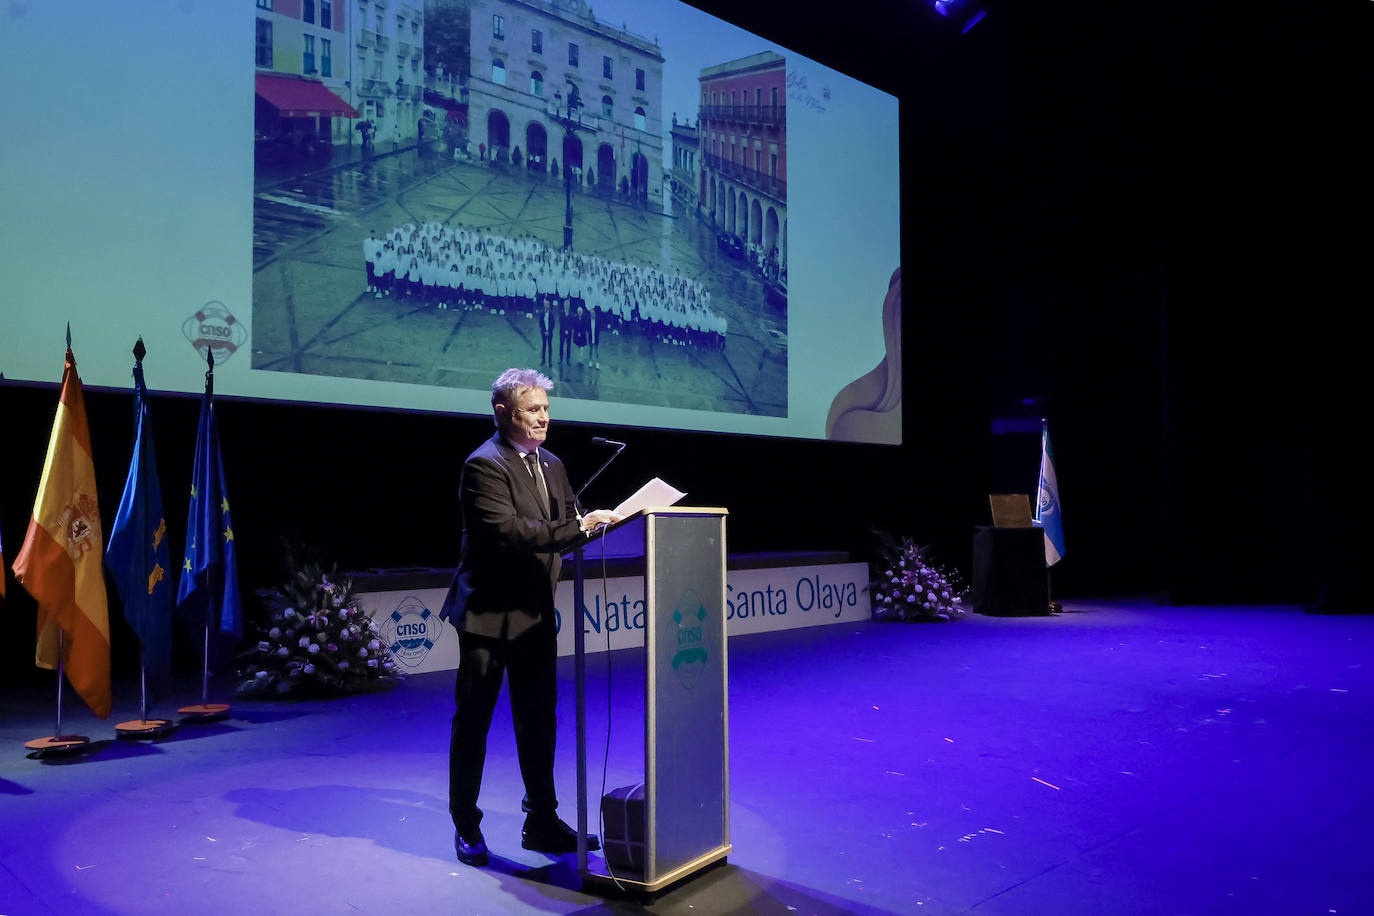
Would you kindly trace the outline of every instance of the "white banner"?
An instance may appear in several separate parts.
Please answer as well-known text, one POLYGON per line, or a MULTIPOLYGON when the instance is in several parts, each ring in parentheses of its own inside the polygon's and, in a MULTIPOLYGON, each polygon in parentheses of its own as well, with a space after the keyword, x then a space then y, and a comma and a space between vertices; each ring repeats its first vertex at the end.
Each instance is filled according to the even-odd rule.
MULTIPOLYGON (((727 574, 727 631, 730 636, 744 634, 869 619, 868 570, 864 563, 729 570, 727 574)), ((457 669, 458 643, 456 630, 436 617, 446 594, 445 587, 407 591, 358 592, 361 606, 374 618, 403 671, 410 673, 457 669)), ((587 652, 643 646, 646 614, 642 576, 585 579, 584 629, 587 652)), ((562 624, 573 604, 573 582, 561 581, 556 592, 559 655, 573 655, 574 632, 562 624)))

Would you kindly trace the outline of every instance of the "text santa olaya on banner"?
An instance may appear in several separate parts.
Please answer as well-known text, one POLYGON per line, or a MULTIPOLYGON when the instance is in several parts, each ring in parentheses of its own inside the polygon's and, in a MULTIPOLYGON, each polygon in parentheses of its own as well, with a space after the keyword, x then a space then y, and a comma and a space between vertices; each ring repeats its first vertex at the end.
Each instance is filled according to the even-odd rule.
POLYGON ((34 661, 39 667, 63 671, 76 692, 102 720, 109 715, 112 703, 108 609, 102 567, 103 549, 93 461, 82 388, 71 347, 69 328, 60 396, 45 463, 26 536, 14 564, 15 578, 37 601, 37 647, 34 661))
POLYGON ((1042 420, 1042 455, 1034 524, 1043 529, 1047 567, 1052 566, 1061 560, 1066 552, 1059 492, 1047 422, 1042 420))

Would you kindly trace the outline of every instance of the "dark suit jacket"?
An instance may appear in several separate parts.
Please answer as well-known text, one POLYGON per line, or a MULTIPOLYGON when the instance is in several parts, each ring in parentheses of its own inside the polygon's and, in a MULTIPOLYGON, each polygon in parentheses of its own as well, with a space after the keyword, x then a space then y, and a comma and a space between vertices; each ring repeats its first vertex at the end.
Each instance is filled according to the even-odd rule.
POLYGON ((559 577, 562 553, 586 538, 574 510, 573 492, 563 463, 545 448, 538 451, 552 505, 543 507, 537 481, 532 477, 518 451, 496 434, 472 453, 463 465, 459 491, 463 526, 460 562, 440 616, 464 631, 500 638, 515 638, 542 621, 552 622, 554 615, 554 591, 559 577))

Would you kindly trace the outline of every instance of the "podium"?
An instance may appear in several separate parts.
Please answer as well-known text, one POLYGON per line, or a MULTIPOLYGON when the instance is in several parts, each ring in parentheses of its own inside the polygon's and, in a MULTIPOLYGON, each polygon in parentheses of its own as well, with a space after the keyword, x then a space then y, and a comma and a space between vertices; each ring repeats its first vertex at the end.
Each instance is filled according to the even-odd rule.
POLYGON ((728 712, 727 699, 725 509, 676 507, 643 509, 602 533, 622 549, 628 545, 642 555, 646 610, 643 687, 644 715, 643 778, 634 795, 642 795, 642 809, 624 798, 623 842, 603 837, 603 857, 594 861, 588 851, 586 664, 584 621, 584 545, 574 552, 575 657, 578 867, 583 884, 614 885, 652 894, 726 858, 729 852, 728 712), (633 865, 625 865, 625 846, 635 843, 633 865), (620 868, 609 864, 612 858, 620 858, 620 868))
POLYGON ((972 605, 975 612, 986 615, 1023 616, 1050 614, 1048 580, 1045 564, 1044 530, 1036 527, 1008 528, 977 526, 973 540, 973 566, 972 605))

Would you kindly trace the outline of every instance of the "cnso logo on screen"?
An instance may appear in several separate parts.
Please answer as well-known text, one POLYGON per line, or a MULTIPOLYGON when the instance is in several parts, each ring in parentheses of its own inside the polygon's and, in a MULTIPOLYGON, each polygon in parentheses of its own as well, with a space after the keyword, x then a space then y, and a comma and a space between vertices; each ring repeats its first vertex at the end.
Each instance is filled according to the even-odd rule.
POLYGON ((213 350, 216 365, 224 364, 245 342, 249 333, 227 308, 224 304, 218 301, 211 301, 185 320, 182 328, 183 334, 204 359, 213 350))

